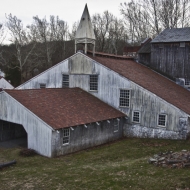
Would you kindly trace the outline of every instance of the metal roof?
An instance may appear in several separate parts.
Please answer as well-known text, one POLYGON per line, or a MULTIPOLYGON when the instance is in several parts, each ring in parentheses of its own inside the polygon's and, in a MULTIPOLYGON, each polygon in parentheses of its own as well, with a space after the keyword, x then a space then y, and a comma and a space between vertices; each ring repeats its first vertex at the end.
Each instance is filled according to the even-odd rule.
POLYGON ((91 21, 91 20, 88 9, 87 4, 86 4, 81 18, 78 28, 76 32, 75 40, 76 39, 91 39, 95 40, 96 39, 95 36, 91 21))
POLYGON ((178 28, 166 29, 162 32, 155 38, 153 39, 151 43, 168 42, 189 42, 190 40, 190 27, 186 27, 188 28, 178 28))
POLYGON ((139 51, 137 52, 140 53, 151 53, 151 45, 149 41, 148 43, 147 43, 141 47, 139 51))

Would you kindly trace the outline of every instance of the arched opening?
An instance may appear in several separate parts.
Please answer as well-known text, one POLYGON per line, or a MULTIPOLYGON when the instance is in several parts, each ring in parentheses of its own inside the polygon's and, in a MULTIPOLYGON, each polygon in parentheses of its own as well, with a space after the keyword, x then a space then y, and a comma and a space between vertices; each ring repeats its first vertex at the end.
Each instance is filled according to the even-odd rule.
POLYGON ((27 148, 27 133, 22 125, 14 123, 1 120, 0 121, 0 146, 3 147, 7 148, 18 147, 23 147, 27 148))

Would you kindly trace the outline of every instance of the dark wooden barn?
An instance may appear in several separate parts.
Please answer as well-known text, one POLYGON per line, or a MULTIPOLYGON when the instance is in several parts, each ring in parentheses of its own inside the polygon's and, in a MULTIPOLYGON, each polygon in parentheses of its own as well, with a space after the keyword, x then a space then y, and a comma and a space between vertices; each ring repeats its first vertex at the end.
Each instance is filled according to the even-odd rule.
POLYGON ((155 69, 161 72, 177 81, 181 85, 189 89, 190 85, 190 27, 187 28, 180 28, 166 29, 161 33, 156 38, 152 40, 151 45, 151 58, 150 67, 155 69))
POLYGON ((151 55, 151 43, 150 43, 152 39, 150 38, 145 39, 141 44, 141 47, 137 53, 138 53, 138 61, 143 64, 148 66, 150 65, 151 55))

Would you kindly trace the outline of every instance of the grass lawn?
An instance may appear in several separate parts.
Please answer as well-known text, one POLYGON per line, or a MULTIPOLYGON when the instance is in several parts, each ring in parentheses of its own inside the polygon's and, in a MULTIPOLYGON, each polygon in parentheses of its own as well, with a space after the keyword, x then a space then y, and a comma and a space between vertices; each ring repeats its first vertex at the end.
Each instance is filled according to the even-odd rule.
POLYGON ((179 190, 190 188, 190 168, 180 169, 159 168, 147 163, 148 158, 160 152, 164 152, 168 150, 177 151, 184 150, 182 149, 190 150, 190 141, 184 141, 145 139, 131 139, 127 138, 120 141, 79 152, 74 154, 53 158, 48 158, 37 155, 32 157, 25 157, 19 156, 20 148, 8 149, 0 149, 0 162, 10 161, 15 159, 18 164, 0 170, 0 190, 17 189, 21 190, 24 189, 43 189, 47 190, 51 189, 78 190, 85 190, 90 189, 99 190, 104 190, 108 189, 113 190, 119 190, 130 189, 135 190, 139 189, 150 190, 168 190, 172 189, 179 190))

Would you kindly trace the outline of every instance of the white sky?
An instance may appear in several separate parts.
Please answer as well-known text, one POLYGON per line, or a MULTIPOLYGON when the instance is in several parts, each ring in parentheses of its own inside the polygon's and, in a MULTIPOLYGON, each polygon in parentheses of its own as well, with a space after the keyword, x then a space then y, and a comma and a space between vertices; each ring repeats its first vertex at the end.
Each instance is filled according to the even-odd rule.
POLYGON ((2 23, 6 20, 5 15, 10 13, 18 18, 23 22, 25 26, 32 23, 32 17, 38 15, 40 19, 45 17, 45 15, 48 20, 50 15, 59 16, 59 18, 67 22, 70 28, 71 28, 74 22, 80 20, 83 11, 86 3, 87 3, 90 15, 92 16, 95 13, 102 13, 106 10, 107 10, 119 18, 121 18, 119 9, 120 3, 123 3, 127 0, 0 0, 0 23, 2 23))

